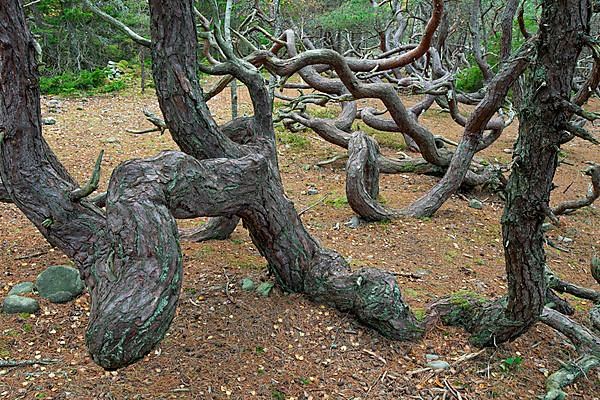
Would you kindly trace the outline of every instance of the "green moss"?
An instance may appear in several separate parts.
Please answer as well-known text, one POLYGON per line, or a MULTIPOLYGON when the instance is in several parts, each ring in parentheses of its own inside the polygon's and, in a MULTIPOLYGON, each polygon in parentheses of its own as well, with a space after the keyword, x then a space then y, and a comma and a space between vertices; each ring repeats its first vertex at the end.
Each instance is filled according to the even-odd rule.
POLYGON ((426 316, 426 310, 422 308, 414 308, 413 311, 413 313, 418 322, 423 322, 426 316))
POLYGON ((472 307, 473 303, 480 303, 486 300, 484 297, 477 293, 469 290, 461 290, 454 293, 450 295, 450 301, 453 305, 457 306, 463 310, 468 310, 472 307))
POLYGON ((339 209, 343 208, 348 205, 348 201, 346 197, 347 196, 340 196, 333 198, 329 198, 325 200, 325 204, 332 206, 337 209, 339 209))
POLYGON ((310 115, 316 118, 327 119, 333 119, 337 118, 338 114, 335 109, 326 107, 309 107, 308 111, 310 115))

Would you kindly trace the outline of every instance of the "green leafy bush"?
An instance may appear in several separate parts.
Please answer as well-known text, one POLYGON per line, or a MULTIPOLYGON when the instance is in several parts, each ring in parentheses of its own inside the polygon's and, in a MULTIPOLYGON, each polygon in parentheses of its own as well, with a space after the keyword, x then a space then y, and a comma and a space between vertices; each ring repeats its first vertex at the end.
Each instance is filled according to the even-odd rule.
POLYGON ((90 71, 84 70, 78 73, 66 72, 59 75, 48 77, 42 77, 40 81, 40 89, 42 94, 47 95, 74 95, 104 93, 108 93, 121 90, 127 86, 124 80, 112 80, 108 79, 108 70, 103 68, 90 71))
POLYGON ((483 87, 483 75, 481 71, 478 66, 473 66, 462 70, 458 72, 456 80, 456 85, 457 89, 467 92, 475 92, 479 90, 483 87))

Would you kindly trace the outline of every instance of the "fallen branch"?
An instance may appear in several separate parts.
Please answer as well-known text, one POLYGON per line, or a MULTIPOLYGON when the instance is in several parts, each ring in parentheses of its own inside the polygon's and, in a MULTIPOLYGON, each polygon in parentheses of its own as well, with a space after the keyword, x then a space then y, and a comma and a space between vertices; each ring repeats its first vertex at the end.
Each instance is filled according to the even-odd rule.
POLYGON ((38 360, 0 360, 0 368, 9 368, 26 366, 37 365, 47 365, 59 362, 61 360, 55 359, 42 359, 38 360))
POLYGON ((143 112, 147 120, 153 124, 156 127, 143 130, 137 130, 127 129, 126 132, 136 134, 143 134, 153 132, 160 132, 160 135, 163 135, 168 128, 164 120, 157 115, 146 109, 144 109, 143 112))

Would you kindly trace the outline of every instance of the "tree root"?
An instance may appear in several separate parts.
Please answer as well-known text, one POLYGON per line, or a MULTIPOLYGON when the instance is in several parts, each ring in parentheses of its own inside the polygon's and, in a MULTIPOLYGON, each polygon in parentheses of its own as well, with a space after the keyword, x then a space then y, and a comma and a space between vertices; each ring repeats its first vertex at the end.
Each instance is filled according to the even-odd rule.
POLYGON ((559 370, 551 375, 546 382, 546 388, 547 392, 543 400, 562 400, 566 398, 566 393, 561 389, 572 384, 578 379, 583 376, 586 376, 589 371, 600 366, 600 358, 592 355, 586 355, 568 364, 566 364, 559 370))
POLYGON ((362 323, 375 329, 386 337, 398 340, 415 340, 421 338, 424 332, 424 325, 419 323, 407 304, 403 301, 400 289, 393 274, 373 268, 364 268, 351 272, 347 263, 336 253, 324 251, 321 256, 321 260, 312 267, 305 278, 304 285, 304 293, 314 301, 328 305, 343 311, 354 313, 362 323))
POLYGON ((600 339, 596 336, 586 327, 581 325, 564 315, 555 310, 546 307, 542 313, 540 320, 545 324, 555 329, 567 337, 577 348, 580 352, 594 354, 592 355, 600 356, 600 339))
POLYGON ((568 301, 562 298, 555 293, 552 289, 548 288, 547 291, 546 298, 547 306, 565 315, 572 315, 575 313, 575 309, 570 305, 568 301))
POLYGON ((596 332, 600 334, 600 305, 596 305, 590 310, 589 315, 590 319, 592 326, 592 327, 596 332))
POLYGON ((575 345, 579 352, 585 354, 574 362, 564 366, 558 371, 549 377, 546 384, 547 393, 544 399, 549 400, 563 399, 567 396, 561 389, 569 385, 582 376, 585 376, 592 369, 600 367, 600 339, 592 333, 589 329, 554 310, 545 308, 540 318, 542 322, 558 331, 564 335, 575 345))
POLYGON ((152 123, 156 127, 143 130, 135 130, 127 129, 126 132, 134 134, 144 134, 154 132, 160 132, 160 135, 163 135, 168 128, 164 120, 157 115, 146 109, 144 109, 143 112, 147 120, 152 123))
POLYGON ((598 284, 600 284, 600 258, 594 255, 591 260, 590 265, 591 274, 598 284))
POLYGON ((180 237, 182 240, 194 242, 201 242, 211 240, 228 240, 241 219, 235 215, 230 217, 213 217, 208 220, 207 224, 197 228, 186 230, 180 230, 180 237))
POLYGON ((0 368, 10 368, 26 366, 36 365, 47 365, 59 362, 59 360, 55 359, 42 359, 38 360, 0 360, 0 368))

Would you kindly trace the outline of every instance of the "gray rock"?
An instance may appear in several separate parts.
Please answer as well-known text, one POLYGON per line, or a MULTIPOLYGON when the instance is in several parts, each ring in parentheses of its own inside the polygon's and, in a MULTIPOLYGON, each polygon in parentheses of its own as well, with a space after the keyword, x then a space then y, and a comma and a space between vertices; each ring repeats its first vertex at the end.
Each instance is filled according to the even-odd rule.
POLYGON ((31 282, 24 282, 14 285, 8 293, 9 296, 14 295, 28 294, 33 292, 34 286, 35 285, 31 282))
POLYGON ((427 361, 432 362, 430 361, 438 360, 440 357, 438 355, 434 354, 426 354, 425 356, 427 360, 427 361))
POLYGON ((36 299, 15 295, 10 295, 5 298, 3 304, 2 308, 4 313, 11 314, 16 314, 25 313, 32 314, 39 311, 39 304, 36 299))
POLYGON ((243 278, 241 281, 241 288, 246 291, 251 291, 255 290, 256 286, 253 280, 249 278, 243 278))
POLYGON ((450 364, 448 362, 441 360, 432 360, 427 363, 427 367, 431 368, 435 370, 443 370, 448 369, 450 368, 450 364))
POLYGON ((57 121, 55 120, 57 119, 50 117, 46 117, 48 118, 43 118, 42 121, 43 125, 55 125, 57 121))
POLYGON ((257 287, 256 292, 265 297, 268 297, 274 285, 272 282, 263 282, 257 287))
POLYGON ((80 277, 78 269, 68 266, 51 266, 37 276, 36 287, 41 297, 45 298, 54 303, 64 303, 73 300, 83 292, 84 284, 80 277))
POLYGON ((312 187, 308 189, 307 192, 308 195, 315 195, 319 194, 319 192, 316 188, 312 187))
POLYGON ((476 199, 471 199, 469 202, 469 207, 476 209, 482 209, 484 205, 483 204, 482 202, 476 199))
POLYGON ((345 225, 353 229, 355 229, 359 227, 361 222, 359 218, 360 217, 354 216, 349 220, 351 221, 346 222, 345 225))
POLYGON ((558 236, 558 240, 564 243, 572 243, 573 241, 573 239, 568 237, 558 236))

